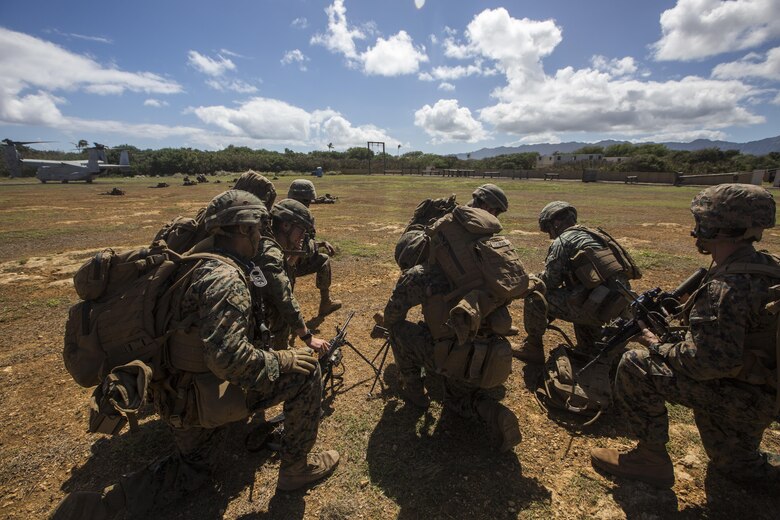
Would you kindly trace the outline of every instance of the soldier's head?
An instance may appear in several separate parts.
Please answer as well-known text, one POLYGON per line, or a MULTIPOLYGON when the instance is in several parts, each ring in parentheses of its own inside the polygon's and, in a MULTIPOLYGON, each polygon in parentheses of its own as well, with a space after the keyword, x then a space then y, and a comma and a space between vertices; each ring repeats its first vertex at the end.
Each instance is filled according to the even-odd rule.
POLYGON ((316 197, 316 193, 314 185, 311 181, 304 179, 296 179, 291 184, 288 190, 287 198, 303 203, 307 208, 316 197))
POLYGON ((545 206, 541 211, 539 215, 539 227, 541 231, 548 233, 549 237, 553 239, 558 237, 563 231, 573 226, 577 223, 577 211, 575 207, 569 203, 564 201, 553 201, 545 206))
POLYGON ((691 234, 695 238, 698 250, 704 254, 709 254, 720 244, 734 244, 738 245, 759 241, 762 237, 763 229, 775 227, 775 202, 772 195, 763 187, 746 184, 722 184, 704 189, 692 199, 691 208, 695 221, 695 226, 691 234))
POLYGON ((276 198, 276 193, 275 188, 272 182, 264 176, 256 172, 249 170, 241 175, 236 182, 234 189, 246 191, 254 195, 262 200, 269 212, 276 198))
POLYGON ((496 185, 488 183, 478 187, 472 194, 472 201, 468 202, 468 206, 483 209, 496 216, 508 210, 508 200, 503 190, 496 185))
POLYGON ((304 238, 309 234, 314 233, 314 219, 308 208, 300 202, 289 198, 281 201, 273 206, 271 210, 272 224, 273 235, 283 248, 287 250, 300 250, 302 246, 304 238))
POLYGON ((264 204, 260 199, 248 192, 239 190, 229 190, 218 195, 208 204, 204 218, 204 225, 206 230, 210 235, 214 235, 217 246, 246 259, 254 257, 258 250, 262 231, 267 225, 269 214, 264 204))
POLYGON ((423 230, 411 230, 403 234, 396 245, 394 257, 397 264, 403 272, 404 271, 416 265, 423 263, 428 258, 429 246, 428 238, 423 230))

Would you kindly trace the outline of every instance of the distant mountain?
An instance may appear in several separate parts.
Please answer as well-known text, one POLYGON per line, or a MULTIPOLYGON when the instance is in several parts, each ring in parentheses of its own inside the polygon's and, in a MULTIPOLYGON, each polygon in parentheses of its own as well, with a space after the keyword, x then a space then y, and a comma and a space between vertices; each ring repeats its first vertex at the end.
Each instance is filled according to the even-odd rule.
MULTIPOLYGON (((779 136, 745 143, 738 143, 723 141, 715 141, 704 139, 699 139, 688 143, 672 142, 662 142, 668 149, 691 151, 708 148, 718 148, 722 150, 739 150, 742 154, 765 155, 772 152, 780 152, 780 136, 779 136)), ((595 143, 573 142, 550 144, 545 143, 512 147, 483 148, 470 153, 470 159, 482 159, 502 155, 518 153, 536 152, 542 155, 548 155, 555 152, 570 153, 585 146, 600 146, 605 148, 613 144, 627 143, 628 141, 603 140, 595 143)), ((455 155, 460 159, 466 159, 467 153, 460 153, 455 155)))

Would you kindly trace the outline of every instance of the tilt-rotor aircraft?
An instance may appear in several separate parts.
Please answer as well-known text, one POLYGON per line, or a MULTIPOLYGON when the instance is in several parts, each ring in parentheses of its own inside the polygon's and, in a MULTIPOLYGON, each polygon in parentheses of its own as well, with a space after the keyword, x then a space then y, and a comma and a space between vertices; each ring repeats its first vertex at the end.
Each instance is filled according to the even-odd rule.
POLYGON ((84 181, 91 184, 94 178, 113 169, 124 171, 129 170, 129 157, 127 151, 123 150, 120 155, 120 164, 108 164, 106 156, 106 146, 95 142, 93 147, 87 148, 88 160, 71 160, 67 161, 28 159, 23 159, 15 146, 41 143, 41 141, 21 142, 4 139, 2 141, 6 160, 11 177, 22 177, 22 165, 37 167, 36 178, 43 183, 50 181, 66 183, 73 181, 84 181))

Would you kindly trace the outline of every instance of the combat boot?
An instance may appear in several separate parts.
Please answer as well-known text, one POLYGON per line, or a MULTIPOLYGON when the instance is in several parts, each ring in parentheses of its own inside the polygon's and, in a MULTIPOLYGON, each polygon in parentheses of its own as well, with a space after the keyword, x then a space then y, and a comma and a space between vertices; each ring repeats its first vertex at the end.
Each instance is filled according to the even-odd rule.
POLYGON ((430 401, 429 397, 425 391, 423 378, 415 377, 403 378, 402 376, 400 393, 405 402, 421 409, 426 409, 429 407, 430 401))
POLYGON ((299 489, 329 476, 335 469, 339 462, 339 455, 337 451, 333 450, 329 450, 321 453, 309 454, 308 457, 292 463, 282 463, 279 473, 277 484, 277 489, 283 491, 290 491, 299 489))
POLYGON ((759 452, 759 459, 753 464, 734 466, 712 466, 716 471, 726 478, 737 483, 745 485, 755 485, 772 484, 777 485, 780 481, 780 455, 764 452, 759 452))
POLYGON ((529 364, 544 364, 545 359, 543 346, 541 340, 533 340, 529 337, 526 337, 523 341, 521 346, 517 349, 513 349, 512 353, 514 357, 529 364))
POLYGON ((319 317, 324 317, 338 310, 342 307, 342 302, 339 300, 331 300, 329 289, 324 289, 320 291, 321 295, 321 299, 318 314, 319 317))
POLYGON ((630 451, 621 454, 617 449, 598 448, 591 450, 591 462, 594 467, 616 476, 641 481, 660 488, 669 488, 673 486, 675 480, 673 463, 665 447, 651 447, 640 443, 637 447, 630 451))
POLYGON ((522 438, 517 417, 511 410, 499 402, 488 399, 480 401, 477 405, 477 411, 479 415, 487 424, 491 430, 498 439, 500 444, 499 449, 500 452, 507 452, 521 442, 522 438))

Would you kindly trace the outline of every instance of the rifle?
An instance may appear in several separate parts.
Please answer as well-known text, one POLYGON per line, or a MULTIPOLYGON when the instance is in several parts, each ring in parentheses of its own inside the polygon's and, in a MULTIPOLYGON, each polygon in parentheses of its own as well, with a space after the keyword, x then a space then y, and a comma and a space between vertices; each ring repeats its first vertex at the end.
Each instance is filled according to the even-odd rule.
POLYGON ((682 297, 691 295, 699 286, 707 274, 707 269, 699 268, 676 288, 670 292, 666 292, 657 287, 636 296, 621 282, 617 282, 619 291, 631 301, 630 308, 632 318, 617 318, 602 329, 601 334, 602 341, 596 343, 602 347, 595 357, 580 369, 576 375, 580 374, 610 351, 625 344, 632 338, 641 332, 640 320, 646 324, 650 330, 660 338, 662 342, 678 341, 682 339, 681 331, 670 326, 671 320, 683 309, 679 301, 682 297))
POLYGON ((333 368, 342 364, 343 355, 341 348, 346 345, 355 350, 354 346, 346 339, 347 329, 351 320, 356 312, 351 310, 343 326, 336 325, 336 335, 328 343, 328 348, 324 354, 320 357, 320 366, 323 377, 323 388, 325 390, 329 381, 331 384, 331 392, 335 391, 333 368))

